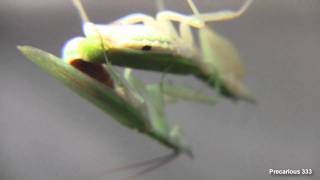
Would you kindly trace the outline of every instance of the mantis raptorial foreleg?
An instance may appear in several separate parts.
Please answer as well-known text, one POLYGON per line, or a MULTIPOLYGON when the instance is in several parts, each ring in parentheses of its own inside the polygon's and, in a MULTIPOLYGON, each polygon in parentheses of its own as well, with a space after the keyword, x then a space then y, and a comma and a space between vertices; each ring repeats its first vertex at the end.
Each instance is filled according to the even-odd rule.
MULTIPOLYGON (((134 77, 130 68, 126 68, 124 74, 125 78, 132 88, 134 88, 137 92, 143 96, 144 101, 141 101, 141 107, 145 109, 147 113, 151 120, 151 123, 146 127, 149 127, 149 131, 156 131, 161 134, 169 134, 173 138, 178 140, 180 135, 180 129, 177 125, 173 127, 175 128, 169 129, 169 125, 161 120, 166 118, 165 111, 165 103, 168 98, 173 101, 180 99, 186 100, 190 100, 203 103, 213 104, 217 101, 211 96, 208 96, 200 91, 196 91, 190 88, 180 86, 176 86, 163 83, 145 85, 139 80, 134 77)), ((192 156, 191 150, 190 152, 186 152, 191 156, 192 156)))
POLYGON ((169 128, 169 124, 166 124, 168 123, 162 120, 166 118, 164 106, 164 97, 161 91, 159 83, 158 85, 151 88, 147 88, 147 86, 145 86, 143 82, 133 76, 132 71, 130 68, 125 68, 124 76, 127 81, 130 85, 132 87, 139 93, 144 100, 141 105, 144 109, 150 118, 150 122, 148 122, 149 131, 155 131, 160 134, 164 135, 169 133, 170 129, 169 128))

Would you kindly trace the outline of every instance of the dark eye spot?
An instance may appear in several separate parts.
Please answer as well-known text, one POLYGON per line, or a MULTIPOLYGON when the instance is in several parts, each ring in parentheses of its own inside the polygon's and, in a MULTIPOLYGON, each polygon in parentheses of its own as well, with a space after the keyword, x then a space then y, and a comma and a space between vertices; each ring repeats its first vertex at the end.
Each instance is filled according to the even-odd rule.
POLYGON ((146 45, 142 47, 141 50, 145 51, 149 51, 152 50, 152 46, 146 45))

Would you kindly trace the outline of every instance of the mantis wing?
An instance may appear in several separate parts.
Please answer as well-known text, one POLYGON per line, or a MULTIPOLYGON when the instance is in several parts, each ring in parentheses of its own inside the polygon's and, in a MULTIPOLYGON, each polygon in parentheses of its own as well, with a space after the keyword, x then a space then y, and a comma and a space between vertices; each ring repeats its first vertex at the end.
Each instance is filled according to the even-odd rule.
POLYGON ((38 49, 32 47, 26 46, 18 46, 19 49, 27 58, 40 67, 45 71, 50 74, 70 88, 75 92, 98 107, 105 112, 111 115, 115 119, 124 125, 131 128, 137 129, 141 131, 146 128, 146 123, 145 117, 130 104, 124 99, 115 92, 114 89, 109 88, 79 71, 55 56, 38 49))
MULTIPOLYGON (((163 145, 176 151, 183 152, 191 155, 190 147, 182 142, 179 135, 171 136, 169 128, 163 109, 164 107, 160 100, 162 99, 161 91, 159 89, 148 91, 142 85, 140 89, 137 89, 141 92, 139 93, 144 99, 148 114, 145 113, 139 108, 126 99, 126 96, 122 96, 117 93, 115 89, 108 87, 85 74, 51 54, 29 46, 19 46, 18 48, 26 57, 45 71, 63 83, 75 92, 105 112, 111 115, 116 120, 127 127, 135 129, 143 133, 156 140, 163 145)), ((112 70, 112 77, 121 78, 116 72, 112 70)), ((132 76, 135 80, 134 84, 138 85, 140 81, 132 76)), ((120 84, 126 82, 121 80, 120 84)), ((124 85, 123 88, 127 88, 124 85)))
POLYGON ((237 51, 229 41, 208 28, 204 28, 199 30, 199 38, 202 49, 203 58, 205 62, 209 64, 212 68, 210 71, 217 76, 215 77, 208 77, 209 80, 213 78, 216 81, 221 81, 221 85, 224 91, 232 97, 236 99, 242 98, 251 102, 255 100, 252 95, 248 89, 242 81, 245 74, 245 70, 237 51))

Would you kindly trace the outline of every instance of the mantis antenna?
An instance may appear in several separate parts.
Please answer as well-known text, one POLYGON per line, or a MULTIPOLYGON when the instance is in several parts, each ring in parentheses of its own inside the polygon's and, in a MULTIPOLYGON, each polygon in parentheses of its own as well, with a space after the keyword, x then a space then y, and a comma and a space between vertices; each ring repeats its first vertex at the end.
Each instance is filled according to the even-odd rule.
MULTIPOLYGON (((72 0, 73 3, 76 8, 77 9, 81 19, 84 25, 86 23, 90 23, 90 22, 89 18, 80 0, 72 0)), ((96 32, 97 33, 99 38, 101 41, 101 45, 102 49, 106 49, 107 45, 105 44, 101 34, 98 30, 97 27, 96 29, 93 23, 93 27, 96 32)), ((108 57, 105 51, 104 50, 103 54, 106 61, 106 64, 110 64, 108 58, 108 57)), ((110 68, 109 69, 110 71, 110 68)))
POLYGON ((90 22, 89 18, 82 4, 79 0, 72 0, 74 5, 76 8, 77 9, 82 21, 85 22, 90 22))
POLYGON ((149 160, 136 163, 127 165, 122 167, 113 168, 103 172, 99 173, 100 175, 98 176, 104 176, 112 174, 118 172, 120 172, 133 169, 143 168, 145 168, 137 172, 132 175, 127 177, 124 179, 122 180, 129 180, 134 179, 138 177, 142 176, 152 171, 153 170, 158 168, 168 163, 173 160, 179 155, 177 152, 174 152, 167 155, 162 156, 149 160))
POLYGON ((176 158, 179 154, 177 152, 173 152, 173 153, 168 155, 161 160, 155 164, 152 165, 137 173, 132 176, 130 176, 124 179, 125 180, 131 180, 144 175, 158 168, 167 164, 176 158))

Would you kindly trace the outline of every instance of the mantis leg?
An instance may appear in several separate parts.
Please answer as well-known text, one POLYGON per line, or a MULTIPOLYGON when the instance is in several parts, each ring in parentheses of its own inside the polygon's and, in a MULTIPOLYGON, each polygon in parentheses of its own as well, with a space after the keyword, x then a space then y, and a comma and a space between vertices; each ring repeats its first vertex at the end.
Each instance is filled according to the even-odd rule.
MULTIPOLYGON (((180 34, 182 38, 183 39, 190 44, 192 43, 193 45, 193 37, 189 27, 191 27, 199 29, 203 29, 205 26, 205 22, 216 21, 221 21, 234 19, 240 16, 246 11, 253 1, 254 0, 246 0, 246 1, 241 7, 238 11, 225 10, 217 12, 209 13, 199 13, 199 11, 192 0, 187 0, 189 5, 192 10, 194 14, 194 15, 190 16, 171 11, 163 11, 158 13, 156 18, 159 24, 165 25, 164 26, 173 29, 172 24, 168 25, 170 21, 175 21, 180 23, 180 34)), ((171 29, 169 32, 173 32, 171 29)))
MULTIPOLYGON (((163 95, 166 103, 171 103, 175 102, 179 100, 193 101, 194 102, 208 104, 212 105, 216 104, 218 99, 214 96, 209 95, 206 93, 200 90, 194 90, 194 88, 183 86, 173 85, 169 83, 162 83, 160 86, 163 95)), ((151 89, 160 84, 149 84, 151 85, 147 85, 147 89, 151 89)))
MULTIPOLYGON (((206 22, 218 21, 222 21, 231 20, 237 18, 243 14, 248 8, 251 4, 252 4, 253 0, 246 0, 244 4, 240 7, 240 9, 236 11, 228 10, 224 10, 216 12, 210 13, 202 13, 195 16, 197 16, 202 20, 206 22)), ((191 1, 193 0, 188 0, 191 1)))
MULTIPOLYGON (((217 90, 218 93, 222 93, 222 90, 227 91, 228 96, 234 97, 235 99, 242 98, 247 100, 252 101, 253 97, 242 81, 245 71, 236 48, 227 40, 208 28, 209 27, 204 26, 203 28, 199 28, 198 35, 201 47, 202 53, 202 57, 206 65, 203 68, 207 75, 206 81, 217 90)), ((241 8, 237 11, 222 11, 214 13, 200 14, 199 11, 192 0, 187 0, 190 7, 194 13, 194 17, 204 22, 218 20, 225 20, 235 18, 241 15, 249 6, 253 0, 247 0, 241 8)))
POLYGON ((162 29, 165 33, 166 32, 173 37, 177 37, 177 34, 175 30, 173 25, 169 22, 168 21, 161 23, 160 23, 152 17, 148 15, 140 13, 135 13, 137 14, 132 14, 119 19, 113 22, 112 24, 118 24, 122 25, 135 24, 142 23, 147 26, 158 29, 162 29))
POLYGON ((150 132, 151 131, 156 131, 156 133, 162 135, 160 136, 165 136, 170 133, 169 125, 166 120, 164 105, 163 95, 160 88, 160 85, 154 86, 151 88, 147 88, 139 79, 135 78, 132 74, 132 70, 126 67, 125 72, 125 77, 130 85, 132 87, 140 94, 143 99, 144 100, 142 105, 150 119, 150 122, 146 122, 149 127, 150 132))
POLYGON ((189 47, 193 47, 194 45, 194 40, 192 32, 190 26, 184 23, 180 23, 179 30, 181 38, 187 43, 189 47))
POLYGON ((131 14, 123 17, 113 22, 112 24, 118 24, 122 25, 135 24, 142 23, 147 26, 157 26, 157 24, 154 18, 151 16, 141 13, 134 13, 136 14, 131 14))
POLYGON ((236 99, 240 99, 241 98, 249 101, 253 101, 253 96, 245 85, 242 81, 245 74, 245 70, 238 52, 234 46, 226 39, 213 32, 213 31, 207 28, 199 30, 199 39, 202 51, 202 56, 207 65, 207 77, 206 81, 214 87, 218 86, 227 91, 227 94, 236 99))
POLYGON ((175 21, 180 23, 184 23, 195 28, 201 28, 205 26, 204 22, 200 19, 197 18, 192 15, 186 15, 179 13, 171 11, 162 11, 158 13, 156 17, 156 20, 161 23, 161 22, 170 21, 175 21))
POLYGON ((164 29, 164 31, 171 35, 172 37, 176 37, 180 36, 178 35, 172 22, 174 21, 180 23, 179 29, 179 33, 181 37, 184 41, 186 43, 190 46, 188 47, 193 47, 194 45, 193 43, 194 41, 192 33, 190 27, 199 28, 201 28, 205 26, 204 22, 192 16, 190 16, 171 11, 162 11, 157 14, 156 18, 158 25, 164 29))
POLYGON ((171 128, 166 120, 166 117, 164 112, 165 110, 164 94, 160 83, 156 85, 147 87, 147 92, 150 103, 148 107, 149 113, 151 119, 152 129, 154 131, 159 135, 163 137, 169 137, 171 141, 181 145, 182 148, 175 152, 176 153, 182 152, 187 154, 188 156, 192 158, 193 156, 190 146, 181 141, 181 134, 182 134, 179 127, 175 125, 171 128))

